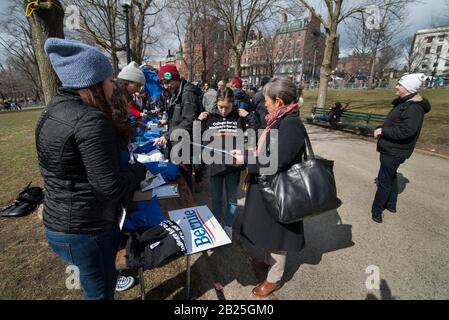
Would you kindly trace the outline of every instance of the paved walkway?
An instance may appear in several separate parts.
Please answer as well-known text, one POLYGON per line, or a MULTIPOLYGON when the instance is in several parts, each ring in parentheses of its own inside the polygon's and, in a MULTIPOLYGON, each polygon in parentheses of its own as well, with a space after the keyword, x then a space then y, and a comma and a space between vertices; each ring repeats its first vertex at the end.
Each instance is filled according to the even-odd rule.
MULTIPOLYGON (((344 203, 338 211, 331 212, 306 220, 305 225, 307 248, 300 253, 290 255, 285 275, 286 283, 282 289, 269 298, 272 299, 449 299, 449 161, 415 152, 414 156, 400 168, 400 194, 397 215, 385 213, 384 224, 378 225, 370 220, 370 210, 375 191, 374 179, 379 169, 378 156, 374 142, 362 140, 353 135, 331 132, 321 128, 308 127, 316 154, 335 161, 335 173, 340 197, 344 203), (379 267, 381 283, 380 290, 368 290, 366 284, 367 276, 366 270, 370 265, 379 267)), ((192 298, 203 299, 252 299, 251 288, 265 278, 263 274, 259 273, 251 267, 248 256, 240 245, 234 244, 197 256, 192 268, 192 298), (219 292, 212 287, 217 280, 225 287, 219 292)), ((210 204, 206 193, 196 195, 198 201, 210 204)), ((243 207, 244 201, 243 194, 238 204, 243 207)))

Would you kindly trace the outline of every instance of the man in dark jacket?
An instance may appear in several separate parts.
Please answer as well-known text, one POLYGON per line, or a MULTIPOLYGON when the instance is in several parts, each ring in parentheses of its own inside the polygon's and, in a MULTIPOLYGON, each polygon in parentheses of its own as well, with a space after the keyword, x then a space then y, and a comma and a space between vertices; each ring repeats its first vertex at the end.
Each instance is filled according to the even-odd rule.
POLYGON ((249 112, 250 112, 254 111, 255 107, 251 100, 251 99, 242 88, 243 86, 242 79, 239 77, 234 77, 231 81, 231 87, 234 93, 235 105, 238 109, 243 109, 249 112))
POLYGON ((259 119, 261 127, 261 128, 265 128, 266 126, 266 122, 265 118, 268 113, 267 107, 265 105, 265 100, 263 94, 263 89, 266 84, 270 82, 271 78, 267 77, 263 77, 261 81, 261 86, 259 90, 256 94, 254 98, 255 110, 257 112, 259 119))
POLYGON ((425 80, 425 74, 412 74, 404 76, 400 79, 396 88, 396 93, 397 99, 393 101, 393 109, 388 116, 383 126, 378 128, 374 134, 378 141, 377 149, 380 154, 380 159, 381 165, 377 180, 377 192, 372 207, 372 217, 375 222, 379 223, 383 223, 382 214, 385 209, 395 214, 398 195, 397 175, 397 171, 400 165, 407 159, 411 157, 419 137, 424 119, 424 115, 430 111, 431 107, 429 102, 417 93, 418 89, 422 86, 425 80))
MULTIPOLYGON (((192 141, 193 129, 193 120, 199 115, 202 110, 202 102, 201 104, 202 93, 201 89, 181 77, 175 65, 173 64, 166 64, 159 69, 158 78, 162 85, 171 95, 168 104, 168 122, 169 130, 164 136, 154 142, 159 145, 169 145, 169 149, 173 148, 173 143, 169 144, 170 136, 173 131, 179 129, 185 130, 190 136, 190 141, 192 141)), ((189 186, 192 187, 192 166, 186 162, 181 167, 183 173, 189 186)))

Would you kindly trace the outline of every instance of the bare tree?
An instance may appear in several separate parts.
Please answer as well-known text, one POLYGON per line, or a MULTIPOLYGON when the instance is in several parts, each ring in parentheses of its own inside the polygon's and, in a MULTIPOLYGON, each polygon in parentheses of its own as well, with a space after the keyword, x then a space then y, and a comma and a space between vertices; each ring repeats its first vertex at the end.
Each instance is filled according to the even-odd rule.
MULTIPOLYGON (((119 52, 126 50, 124 38, 125 38, 125 18, 121 0, 64 0, 68 4, 74 4, 80 8, 81 26, 79 36, 91 43, 100 47, 108 53, 111 57, 114 73, 118 74, 119 52)), ((130 39, 131 59, 138 62, 143 62, 148 46, 154 44, 157 40, 152 28, 155 26, 155 18, 162 10, 166 0, 133 0, 128 12, 130 39)))
POLYGON ((376 74, 377 74, 381 75, 384 70, 388 68, 392 68, 398 60, 400 56, 401 52, 399 51, 401 50, 400 46, 387 46, 381 50, 377 61, 376 70, 376 74))
POLYGON ((165 0, 134 0, 129 11, 129 25, 131 49, 132 60, 139 62, 142 62, 146 53, 147 46, 153 45, 159 39, 151 33, 156 24, 154 17, 158 15, 163 9, 165 5, 165 0))
POLYGON ((30 28, 32 43, 40 75, 45 102, 47 104, 55 94, 59 85, 59 80, 53 69, 49 60, 44 51, 44 44, 48 37, 53 37, 64 38, 63 24, 64 14, 63 8, 59 0, 53 0, 48 7, 42 6, 31 0, 23 0, 23 7, 27 14, 27 18, 30 28), (39 6, 33 10, 32 10, 35 5, 39 6))
POLYGON ((71 0, 65 2, 68 4, 73 4, 80 8, 80 24, 81 30, 78 31, 78 36, 83 40, 99 47, 106 51, 111 57, 114 74, 118 74, 118 52, 125 50, 124 42, 121 40, 124 28, 123 24, 124 18, 122 13, 121 17, 119 1, 115 0, 71 0), (121 23, 121 30, 118 28, 121 23))
MULTIPOLYGON (((8 65, 12 67, 15 72, 21 75, 22 81, 21 86, 24 95, 32 94, 38 101, 42 95, 42 85, 36 58, 32 44, 31 34, 27 20, 23 14, 22 7, 19 5, 19 1, 14 1, 7 10, 7 18, 0 25, 4 32, 0 36, 0 48, 2 48, 8 61, 8 65)), ((7 70, 3 68, 3 71, 7 70)))
POLYGON ((369 87, 374 89, 373 84, 377 68, 377 64, 380 53, 389 48, 397 46, 399 42, 398 39, 405 20, 407 16, 407 6, 415 1, 411 0, 370 0, 369 4, 374 8, 376 14, 375 17, 376 21, 370 21, 372 18, 372 13, 367 13, 367 10, 362 10, 351 16, 351 29, 360 31, 349 34, 350 41, 353 47, 358 53, 370 55, 370 64, 369 87))
POLYGON ((188 78, 191 81, 201 79, 202 82, 206 82, 213 78, 225 76, 228 62, 228 54, 229 48, 226 46, 224 36, 224 27, 220 22, 215 11, 208 0, 182 0, 174 1, 169 5, 172 16, 173 33, 178 40, 179 47, 184 63, 187 68, 188 78))
POLYGON ((365 6, 352 2, 352 6, 345 7, 342 5, 348 1, 344 0, 320 0, 320 4, 324 6, 327 16, 328 17, 323 17, 318 11, 318 7, 312 4, 313 1, 307 0, 297 0, 300 4, 304 6, 314 15, 319 19, 325 30, 326 37, 325 40, 325 46, 322 64, 320 70, 320 86, 317 104, 320 107, 324 107, 326 102, 328 86, 331 74, 332 74, 332 58, 337 47, 339 38, 338 33, 338 28, 341 23, 356 13, 365 10, 365 6))
POLYGON ((242 72, 241 63, 241 59, 253 28, 259 23, 265 19, 267 14, 274 5, 275 0, 211 0, 211 6, 216 10, 218 17, 225 26, 234 55, 235 75, 241 76, 242 72))
POLYGON ((202 1, 200 0, 175 0, 170 5, 174 19, 174 34, 178 40, 180 50, 185 66, 187 66, 188 76, 188 81, 193 81, 195 74, 195 66, 200 62, 197 54, 196 56, 195 48, 196 40, 200 33, 200 26, 196 24, 199 23, 202 1))

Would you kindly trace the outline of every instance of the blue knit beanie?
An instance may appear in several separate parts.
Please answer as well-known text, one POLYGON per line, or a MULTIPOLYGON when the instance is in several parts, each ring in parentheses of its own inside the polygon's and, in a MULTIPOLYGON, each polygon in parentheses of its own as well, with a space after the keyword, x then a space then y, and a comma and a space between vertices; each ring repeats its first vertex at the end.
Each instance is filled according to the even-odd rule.
POLYGON ((63 87, 75 89, 86 88, 101 82, 114 73, 109 59, 100 51, 96 48, 89 46, 78 41, 55 38, 48 38, 45 43, 44 48, 56 73, 61 81, 63 87))

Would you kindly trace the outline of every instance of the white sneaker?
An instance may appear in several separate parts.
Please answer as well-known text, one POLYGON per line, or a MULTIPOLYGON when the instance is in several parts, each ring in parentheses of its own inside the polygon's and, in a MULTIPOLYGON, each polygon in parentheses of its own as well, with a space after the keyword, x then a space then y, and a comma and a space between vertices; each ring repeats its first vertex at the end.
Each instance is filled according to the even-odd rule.
POLYGON ((129 289, 134 285, 135 281, 134 277, 130 276, 120 276, 117 281, 116 287, 116 291, 119 292, 125 291, 129 289))
POLYGON ((232 231, 233 233, 232 227, 226 226, 225 225, 224 230, 225 232, 232 242, 232 231))

